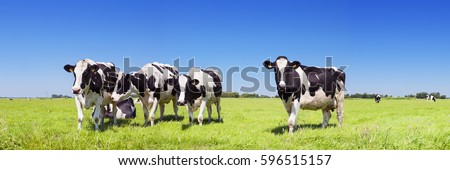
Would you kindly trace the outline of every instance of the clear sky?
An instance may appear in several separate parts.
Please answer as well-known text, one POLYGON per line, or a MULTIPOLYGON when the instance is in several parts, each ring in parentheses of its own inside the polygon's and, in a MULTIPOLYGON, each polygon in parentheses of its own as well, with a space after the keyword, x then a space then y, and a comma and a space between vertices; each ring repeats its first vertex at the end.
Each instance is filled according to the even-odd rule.
MULTIPOLYGON (((123 69, 123 58, 130 58, 132 66, 140 66, 153 61, 171 64, 179 57, 181 65, 187 65, 188 59, 195 58, 195 64, 200 67, 217 66, 226 71, 229 67, 239 66, 241 71, 244 67, 252 66, 261 67, 263 61, 269 58, 273 60, 280 55, 285 55, 291 60, 299 60, 303 65, 325 66, 325 56, 333 56, 333 66, 347 65, 347 93, 377 93, 401 96, 422 91, 450 94, 450 2, 433 0, 366 1, 296 0, 260 0, 256 1, 230 0, 210 0, 110 1, 93 1, 47 0, 37 1, 8 0, 0 2, 0 96, 19 97, 49 96, 53 94, 70 94, 74 77, 63 70, 64 64, 74 64, 78 59, 88 58, 98 61, 110 61, 123 69)), ((233 90, 238 92, 241 86, 249 86, 253 84, 241 79, 238 72, 233 77, 233 90)), ((257 92, 263 94, 275 95, 275 92, 269 92, 262 86, 257 92)), ((263 85, 262 72, 248 74, 261 80, 263 85)))

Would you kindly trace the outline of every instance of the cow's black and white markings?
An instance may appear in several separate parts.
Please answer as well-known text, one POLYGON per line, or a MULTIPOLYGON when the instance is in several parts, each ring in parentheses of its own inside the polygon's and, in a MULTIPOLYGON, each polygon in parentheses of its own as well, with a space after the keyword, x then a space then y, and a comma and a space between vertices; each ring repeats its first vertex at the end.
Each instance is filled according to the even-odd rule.
MULTIPOLYGON (((64 70, 74 75, 75 79, 72 87, 72 91, 75 96, 75 101, 78 112, 78 129, 81 129, 82 125, 83 117, 83 108, 88 109, 94 106, 94 110, 93 114, 95 127, 96 131, 100 128, 98 123, 100 117, 100 125, 103 125, 104 119, 104 115, 106 106, 111 103, 113 104, 113 113, 116 113, 117 111, 115 104, 110 97, 114 88, 117 78, 116 69, 113 63, 96 62, 92 60, 88 59, 84 59, 79 61, 74 65, 68 64, 64 66, 64 70)), ((117 123, 115 116, 113 117, 115 126, 117 123)))
MULTIPOLYGON (((133 100, 131 97, 127 99, 122 101, 117 102, 117 109, 116 118, 119 119, 132 119, 136 117, 136 108, 133 100)), ((105 117, 112 118, 113 118, 112 107, 114 107, 110 103, 107 107, 105 117)))
POLYGON ((285 56, 280 56, 273 62, 267 60, 262 64, 268 69, 274 69, 278 93, 284 105, 285 109, 289 115, 288 123, 289 133, 293 133, 294 129, 296 126, 296 117, 300 109, 313 110, 321 109, 323 114, 322 128, 327 127, 332 111, 337 108, 337 117, 339 122, 338 126, 342 126, 344 114, 344 110, 345 73, 341 70, 334 68, 326 68, 310 67, 302 65, 299 61, 289 61, 285 56))
POLYGON ((376 95, 375 97, 375 101, 376 103, 380 103, 381 99, 381 95, 376 95))
POLYGON ((174 89, 174 85, 178 78, 178 71, 176 67, 165 64, 158 63, 149 63, 142 67, 140 71, 128 74, 123 73, 119 73, 118 80, 112 96, 113 101, 121 101, 126 99, 132 95, 133 93, 138 95, 144 111, 145 125, 148 125, 148 118, 150 115, 150 123, 152 127, 154 124, 155 114, 158 104, 160 108, 160 120, 162 120, 164 111, 165 105, 171 101, 173 102, 173 107, 175 114, 175 119, 178 119, 178 106, 176 105, 177 97, 176 92, 174 89), (148 112, 150 107, 150 113, 148 112))
POLYGON ((434 100, 432 101, 436 102, 436 98, 432 95, 427 95, 426 101, 427 100, 431 100, 429 101, 434 100))
POLYGON ((218 121, 221 122, 220 112, 221 108, 220 103, 222 91, 222 83, 221 85, 222 78, 218 70, 210 69, 203 70, 198 68, 190 68, 188 75, 180 75, 179 79, 175 87, 178 92, 179 92, 178 105, 185 105, 189 113, 190 123, 191 125, 194 119, 193 112, 200 108, 198 119, 199 124, 202 125, 203 121, 203 114, 206 107, 208 114, 208 122, 211 122, 212 104, 216 105, 218 116, 218 121))

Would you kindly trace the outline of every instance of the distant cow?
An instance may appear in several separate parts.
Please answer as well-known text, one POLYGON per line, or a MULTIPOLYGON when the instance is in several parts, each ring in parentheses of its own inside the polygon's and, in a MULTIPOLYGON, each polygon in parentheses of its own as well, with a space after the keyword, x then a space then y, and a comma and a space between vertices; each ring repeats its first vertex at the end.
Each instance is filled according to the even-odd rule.
POLYGON ((100 125, 103 125, 104 120, 105 106, 112 102, 113 106, 113 113, 114 125, 118 124, 117 123, 115 115, 116 115, 117 109, 114 102, 113 103, 110 97, 114 89, 115 84, 117 80, 116 68, 113 63, 96 62, 92 60, 88 59, 77 61, 76 65, 72 65, 68 64, 64 66, 64 70, 70 73, 73 73, 75 79, 72 87, 72 91, 75 96, 75 101, 78 112, 78 127, 79 131, 82 127, 83 115, 83 108, 88 109, 95 106, 93 115, 95 127, 96 130, 100 129, 98 123, 100 118, 100 125))
POLYGON ((378 103, 381 101, 381 95, 376 95, 375 98, 375 102, 378 103))
POLYGON ((222 78, 218 70, 210 69, 205 70, 197 68, 191 68, 188 75, 181 75, 176 86, 177 91, 181 93, 180 94, 178 100, 178 105, 185 105, 189 113, 190 123, 191 125, 194 119, 193 112, 200 108, 198 119, 199 125, 202 125, 203 121, 203 114, 206 107, 208 114, 208 120, 209 124, 211 121, 212 107, 211 109, 212 103, 216 105, 218 116, 218 121, 221 122, 220 112, 221 108, 220 103, 222 91, 222 83, 221 85, 222 78))
POLYGON ((118 80, 112 96, 113 101, 121 101, 126 99, 134 93, 139 95, 139 98, 142 104, 146 126, 148 125, 149 107, 151 107, 150 114, 150 122, 152 127, 154 124, 155 116, 155 112, 158 106, 160 107, 160 119, 162 121, 165 105, 171 101, 173 102, 173 107, 175 114, 175 119, 178 119, 178 107, 176 104, 177 99, 176 96, 176 92, 174 89, 174 85, 178 78, 178 71, 176 67, 164 64, 154 62, 143 66, 140 71, 128 74, 123 73, 119 73, 118 80))
POLYGON ((337 108, 337 118, 339 122, 339 127, 342 126, 344 114, 344 108, 345 73, 341 70, 334 68, 326 68, 310 67, 302 65, 299 61, 289 61, 287 57, 283 56, 280 56, 273 62, 267 60, 262 64, 268 69, 274 69, 275 75, 275 79, 277 86, 278 94, 282 101, 286 110, 289 115, 288 123, 289 133, 293 133, 294 129, 296 126, 296 117, 300 109, 311 110, 316 110, 321 109, 323 114, 322 128, 327 127, 331 114, 330 110, 333 111, 337 108))
POLYGON ((436 98, 432 95, 427 95, 426 101, 427 100, 434 100, 432 101, 436 102, 436 98))

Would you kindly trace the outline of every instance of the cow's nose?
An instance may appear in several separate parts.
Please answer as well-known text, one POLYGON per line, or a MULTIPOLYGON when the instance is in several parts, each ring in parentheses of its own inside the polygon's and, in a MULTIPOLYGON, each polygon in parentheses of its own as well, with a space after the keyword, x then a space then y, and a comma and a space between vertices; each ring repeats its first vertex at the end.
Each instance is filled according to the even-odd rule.
POLYGON ((180 106, 184 106, 186 104, 183 102, 179 102, 178 100, 177 105, 180 106))
POLYGON ((75 89, 72 89, 74 95, 75 94, 80 94, 78 93, 82 90, 78 88, 75 89))
POLYGON ((286 87, 286 83, 284 81, 280 81, 279 85, 281 89, 282 88, 285 88, 286 87))

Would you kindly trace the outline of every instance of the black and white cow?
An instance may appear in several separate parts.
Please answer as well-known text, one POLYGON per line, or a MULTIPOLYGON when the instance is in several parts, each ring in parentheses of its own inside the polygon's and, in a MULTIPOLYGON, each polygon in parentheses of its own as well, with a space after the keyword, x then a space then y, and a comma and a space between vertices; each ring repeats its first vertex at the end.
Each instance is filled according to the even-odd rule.
POLYGON ((427 100, 434 100, 432 101, 436 102, 436 98, 432 95, 427 95, 426 101, 427 100))
MULTIPOLYGON (((117 102, 117 109, 116 118, 119 119, 134 119, 136 116, 136 107, 135 107, 133 99, 131 97, 122 101, 117 102)), ((106 110, 106 113, 105 117, 107 117, 111 119, 114 118, 113 113, 111 109, 113 107, 112 104, 109 104, 106 110)))
POLYGON ((175 119, 178 119, 178 107, 176 104, 177 98, 176 92, 174 89, 174 85, 178 78, 178 71, 176 67, 165 64, 156 63, 156 62, 154 63, 149 63, 142 67, 140 71, 128 74, 123 73, 119 73, 118 80, 112 96, 113 100, 117 102, 120 101, 125 100, 133 94, 138 94, 143 108, 145 121, 145 125, 148 126, 149 109, 151 106, 150 115, 150 122, 152 127, 154 124, 155 116, 155 112, 158 106, 160 107, 160 119, 162 121, 165 105, 171 101, 173 102, 173 107, 175 114, 175 119))
POLYGON ((93 118, 94 118, 95 129, 98 130, 99 128, 98 122, 100 117, 100 125, 103 125, 106 106, 111 103, 113 104, 114 125, 118 124, 117 123, 115 115, 117 111, 116 104, 112 101, 110 97, 114 89, 115 84, 117 80, 117 76, 116 69, 113 63, 96 62, 92 60, 88 59, 79 60, 75 65, 68 64, 64 66, 64 70, 74 75, 75 79, 72 87, 72 91, 75 96, 75 101, 78 113, 78 127, 79 131, 82 127, 83 115, 83 108, 88 109, 94 106, 93 118))
POLYGON ((375 102, 378 103, 381 101, 381 95, 376 95, 375 98, 375 102))
POLYGON ((273 62, 267 60, 262 64, 268 69, 274 69, 278 93, 289 116, 288 123, 289 133, 293 133, 294 129, 296 126, 296 117, 300 108, 305 110, 316 110, 321 109, 323 114, 322 128, 327 127, 332 111, 337 108, 337 116, 339 123, 338 127, 342 126, 344 115, 344 109, 345 73, 342 71, 335 68, 326 68, 310 67, 302 65, 299 61, 290 61, 284 56, 280 56, 273 62))
POLYGON ((178 92, 180 92, 178 100, 178 105, 185 105, 189 113, 190 124, 192 124, 194 119, 193 112, 200 108, 198 119, 199 125, 202 125, 203 121, 203 115, 205 108, 207 108, 208 114, 208 122, 211 123, 211 118, 212 110, 211 105, 215 103, 218 115, 218 121, 221 122, 220 112, 221 108, 220 103, 222 91, 222 83, 221 85, 222 77, 218 70, 210 69, 205 70, 197 68, 190 68, 188 75, 180 75, 178 82, 175 87, 178 92))

